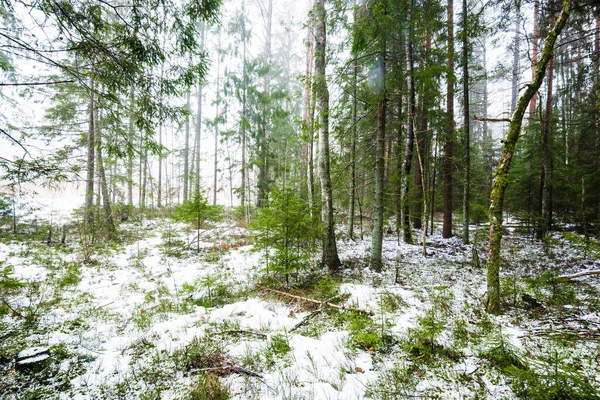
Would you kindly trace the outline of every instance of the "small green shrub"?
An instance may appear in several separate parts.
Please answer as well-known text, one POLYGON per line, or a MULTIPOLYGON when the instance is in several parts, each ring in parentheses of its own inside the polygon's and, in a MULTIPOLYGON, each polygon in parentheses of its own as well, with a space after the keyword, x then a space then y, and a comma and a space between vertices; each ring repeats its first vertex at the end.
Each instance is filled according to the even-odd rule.
POLYGON ((509 367, 515 367, 521 369, 526 369, 526 359, 520 350, 509 341, 507 339, 505 335, 503 335, 500 327, 498 327, 496 331, 492 332, 491 338, 484 349, 479 353, 479 357, 488 360, 491 366, 503 370, 509 367))
POLYGON ((291 273, 303 271, 308 265, 314 249, 314 245, 318 232, 315 228, 316 222, 308 211, 308 204, 300 197, 294 194, 291 189, 274 189, 270 192, 269 199, 264 208, 260 209, 250 226, 254 236, 254 251, 263 251, 265 259, 267 273, 275 273, 280 275, 289 287, 289 277, 291 273))
POLYGON ((400 295, 388 291, 381 293, 380 299, 380 303, 383 311, 390 312, 395 312, 402 308, 406 306, 407 304, 400 295))
POLYGON ((469 213, 469 215, 471 219, 471 221, 478 225, 482 223, 487 221, 489 217, 489 209, 485 206, 481 204, 477 203, 471 205, 471 209, 469 213))
POLYGON ((576 291, 573 285, 567 281, 558 277, 557 272, 550 270, 533 277, 523 279, 527 286, 535 298, 545 301, 550 304, 555 306, 566 305, 576 305, 580 303, 578 299, 576 291))
POLYGON ((216 221, 220 219, 222 215, 222 206, 213 205, 209 204, 207 199, 200 195, 196 195, 190 200, 186 200, 181 204, 173 206, 173 211, 170 216, 172 218, 177 221, 188 223, 194 223, 196 229, 201 229, 203 225, 206 221, 216 221))
POLYGON ((291 348, 288 339, 285 335, 281 334, 273 335, 266 349, 265 354, 266 363, 269 367, 274 365, 277 358, 281 358, 290 352, 291 348))
POLYGON ((63 273, 58 280, 58 287, 63 288, 70 286, 76 286, 81 281, 82 277, 82 273, 80 269, 79 264, 75 262, 69 263, 64 263, 65 268, 63 273))

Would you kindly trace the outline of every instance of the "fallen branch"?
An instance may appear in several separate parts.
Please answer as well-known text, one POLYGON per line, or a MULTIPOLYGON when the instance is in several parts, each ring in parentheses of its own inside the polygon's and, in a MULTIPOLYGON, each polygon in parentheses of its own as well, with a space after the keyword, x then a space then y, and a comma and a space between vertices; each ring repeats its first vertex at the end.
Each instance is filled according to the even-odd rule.
POLYGON ((243 329, 238 330, 232 329, 228 329, 230 330, 219 331, 221 332, 215 332, 215 334, 244 334, 257 336, 263 338, 267 338, 267 335, 262 333, 248 330, 241 330, 243 329))
POLYGON ((315 311, 304 317, 302 321, 301 321, 297 324, 291 329, 289 331, 290 333, 293 332, 298 329, 304 325, 311 319, 323 311, 322 307, 319 308, 319 309, 315 311))
POLYGON ((569 280, 584 276, 593 275, 600 275, 600 270, 593 270, 591 271, 585 271, 570 275, 563 275, 557 277, 559 278, 569 280))
POLYGON ((256 286, 264 290, 273 292, 283 296, 288 297, 323 306, 327 306, 333 308, 345 311, 351 311, 368 315, 373 316, 374 312, 366 310, 356 308, 337 305, 326 301, 321 301, 299 296, 269 288, 259 285, 256 286))
POLYGON ((194 371, 209 372, 233 373, 244 375, 257 378, 259 380, 271 390, 275 393, 277 393, 277 391, 269 385, 268 385, 264 379, 261 375, 257 373, 237 365, 227 365, 220 367, 214 367, 198 369, 194 371))
POLYGON ((477 121, 497 122, 511 122, 511 119, 509 118, 497 118, 479 117, 474 114, 473 117, 474 120, 477 121))

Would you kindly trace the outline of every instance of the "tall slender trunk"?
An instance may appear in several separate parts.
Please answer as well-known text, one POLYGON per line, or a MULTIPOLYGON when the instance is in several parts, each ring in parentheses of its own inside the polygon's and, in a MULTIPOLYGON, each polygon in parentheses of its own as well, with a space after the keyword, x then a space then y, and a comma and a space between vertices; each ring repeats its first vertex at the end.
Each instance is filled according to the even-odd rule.
POLYGON ((219 121, 220 117, 219 113, 220 99, 220 72, 221 54, 220 56, 221 48, 221 33, 219 29, 218 43, 217 58, 217 71, 216 94, 216 107, 214 141, 214 153, 213 196, 213 205, 216 205, 217 201, 218 167, 218 153, 219 131, 219 121))
POLYGON ((544 77, 547 65, 550 60, 557 37, 565 25, 569 16, 571 7, 571 0, 563 0, 562 11, 555 24, 546 37, 544 46, 533 81, 528 85, 518 101, 515 111, 512 116, 507 135, 503 143, 502 154, 494 176, 490 201, 490 233, 489 252, 487 266, 487 301, 486 308, 488 312, 497 314, 501 311, 500 284, 500 250, 503 233, 503 207, 505 190, 508 184, 508 173, 511 162, 520 133, 523 119, 528 105, 540 86, 544 77))
MULTIPOLYGON (((594 59, 594 85, 592 93, 592 104, 596 104, 594 108, 593 117, 596 133, 596 154, 600 153, 600 107, 597 105, 600 99, 600 3, 596 8, 596 21, 594 59)), ((596 177, 600 176, 600 160, 597 158, 596 167, 596 177)), ((600 218, 600 202, 596 204, 596 215, 599 220, 600 218)))
POLYGON ((327 35, 326 14, 324 0, 318 0, 315 6, 315 14, 317 18, 315 41, 315 76, 316 92, 319 112, 321 132, 319 147, 319 172, 321 184, 322 219, 324 230, 322 256, 321 263, 332 271, 338 270, 341 264, 338 255, 335 234, 333 214, 333 202, 330 172, 329 147, 329 94, 326 76, 326 39, 327 35))
POLYGON ((102 196, 102 204, 105 216, 105 223, 107 228, 109 240, 114 238, 116 231, 112 214, 110 198, 102 153, 102 130, 100 124, 96 124, 96 154, 98 165, 98 172, 102 196))
POLYGON ((162 207, 162 180, 163 158, 162 154, 163 134, 163 124, 162 117, 159 126, 159 143, 160 151, 158 157, 158 172, 157 203, 157 207, 160 208, 162 207))
POLYGON ((552 113, 553 91, 554 57, 551 57, 548 63, 547 70, 547 90, 545 116, 543 122, 541 134, 542 160, 541 187, 541 216, 542 218, 539 235, 544 236, 552 227, 552 183, 553 177, 551 153, 551 125, 552 113))
POLYGON ((188 113, 186 116, 185 129, 184 155, 183 178, 183 202, 187 201, 189 196, 188 189, 189 191, 189 179, 190 175, 189 170, 190 140, 190 123, 191 101, 191 93, 188 88, 186 95, 186 101, 188 113))
MULTIPOLYGON (((423 228, 422 218, 423 219, 422 211, 424 204, 425 183, 424 181, 425 171, 423 170, 426 150, 426 137, 428 129, 428 111, 429 105, 427 91, 424 82, 419 82, 418 89, 417 113, 418 113, 416 132, 416 138, 417 162, 415 163, 414 182, 415 189, 414 194, 413 221, 413 228, 418 229, 423 228)), ((432 42, 429 31, 430 30, 426 30, 421 37, 421 46, 423 50, 420 60, 420 69, 423 71, 428 60, 424 59, 431 49, 432 42)), ((429 1, 425 0, 422 8, 426 11, 429 7, 429 1)))
MULTIPOLYGON (((260 161, 258 166, 259 170, 258 179, 258 190, 257 207, 264 207, 269 187, 268 178, 269 180, 269 133, 268 104, 265 103, 263 107, 262 126, 262 131, 258 147, 260 161)), ((273 0, 267 0, 266 10, 261 8, 266 27, 265 37, 264 60, 263 60, 266 71, 263 77, 263 94, 268 97, 270 87, 270 75, 272 28, 273 0)))
POLYGON ((518 96, 518 91, 520 71, 520 36, 521 14, 520 10, 521 6, 520 0, 517 0, 515 6, 515 29, 513 41, 513 54, 512 77, 511 111, 511 115, 515 110, 517 102, 518 96))
POLYGON ((453 167, 453 146, 455 129, 454 112, 454 38, 453 9, 453 0, 449 0, 447 8, 448 44, 448 68, 447 91, 447 125, 445 149, 444 176, 444 193, 443 222, 442 237, 447 238, 452 236, 453 191, 453 181, 452 177, 453 167))
MULTIPOLYGON (((403 144, 402 125, 403 119, 403 102, 404 88, 401 80, 399 83, 397 105, 397 123, 396 146, 396 202, 395 206, 396 226, 398 237, 398 242, 400 239, 400 231, 402 226, 403 216, 403 178, 402 180, 403 172, 403 167, 402 150, 403 144)), ((398 57, 398 63, 397 68, 401 71, 403 62, 406 64, 404 57, 398 57)), ((403 43, 400 43, 400 47, 402 48, 403 43)), ((400 42, 403 40, 400 37, 400 42)))
POLYGON ((87 161, 86 191, 85 202, 85 221, 87 233, 92 233, 94 228, 94 206, 93 202, 94 198, 95 159, 95 83, 93 78, 90 79, 90 93, 89 116, 88 122, 87 161))
MULTIPOLYGON (((482 154, 485 154, 485 171, 487 179, 486 180, 486 207, 489 208, 489 200, 491 192, 491 183, 493 175, 493 166, 494 152, 492 147, 488 145, 488 107, 489 103, 488 92, 487 79, 483 79, 483 110, 482 114, 484 119, 482 123, 482 139, 481 146, 482 154)), ((486 39, 485 36, 482 50, 483 64, 484 71, 487 71, 487 62, 486 39)))
MULTIPOLYGON (((307 135, 307 139, 311 137, 312 126, 311 115, 312 91, 312 79, 314 51, 314 36, 313 21, 309 19, 307 28, 306 49, 306 62, 304 88, 304 123, 307 135)), ((311 165, 309 162, 311 143, 307 140, 302 149, 302 168, 301 177, 302 185, 306 187, 306 194, 309 204, 309 208, 312 213, 312 193, 311 182, 309 179, 311 165)), ((313 8, 313 1, 309 0, 309 10, 313 8)))
POLYGON ((403 164, 402 179, 403 194, 402 197, 402 212, 403 238, 406 243, 412 243, 412 235, 409 216, 409 196, 410 182, 409 178, 411 170, 411 165, 413 156, 414 144, 415 96, 414 73, 414 64, 412 34, 413 14, 414 0, 413 0, 408 10, 409 29, 406 41, 406 75, 408 95, 407 114, 407 131, 403 164))
POLYGON ((247 189, 246 185, 247 175, 247 161, 246 159, 247 135, 246 131, 247 121, 247 62, 246 57, 247 45, 245 25, 246 16, 245 11, 245 1, 242 2, 242 39, 243 51, 242 58, 243 56, 242 77, 242 110, 241 137, 242 141, 241 170, 241 174, 240 203, 243 210, 246 205, 246 193, 247 189))
POLYGON ((462 39, 463 87, 463 114, 464 144, 465 162, 463 194, 463 243, 469 244, 469 209, 470 187, 470 122, 469 87, 469 74, 468 61, 469 53, 468 30, 468 9, 467 0, 463 0, 462 5, 463 9, 462 22, 462 39))
MULTIPOLYGON (((201 180, 201 170, 200 166, 201 160, 201 143, 202 121, 203 84, 203 82, 198 83, 197 100, 197 110, 195 140, 195 155, 194 192, 194 196, 200 196, 201 180)), ((201 30, 201 47, 204 51, 205 45, 205 25, 202 23, 201 30)))
POLYGON ((350 153, 350 194, 348 218, 348 234, 351 240, 354 236, 354 218, 357 187, 356 176, 356 153, 357 131, 357 87, 358 65, 358 60, 355 58, 353 62, 353 70, 352 115, 352 133, 350 153))
POLYGON ((148 177, 148 146, 147 133, 144 133, 144 138, 142 141, 143 150, 142 148, 142 157, 143 161, 140 163, 141 173, 142 178, 141 183, 140 208, 144 211, 146 207, 146 197, 148 177))
MULTIPOLYGON (((540 28, 539 27, 540 5, 540 0, 535 0, 534 4, 533 23, 532 51, 532 55, 531 59, 532 61, 532 77, 536 76, 537 69, 537 65, 538 61, 540 28)), ((529 107, 529 118, 532 119, 535 117, 536 104, 537 100, 537 94, 535 94, 531 100, 529 107)))
POLYGON ((386 89, 385 85, 386 73, 386 60, 385 43, 384 48, 378 55, 378 77, 381 81, 378 90, 378 115, 376 145, 376 163, 375 186, 374 211, 374 221, 372 237, 371 265, 376 270, 381 270, 382 264, 383 219, 384 217, 384 190, 385 168, 386 134, 386 89))
POLYGON ((134 100, 134 86, 132 85, 130 89, 130 93, 129 106, 130 107, 129 114, 128 144, 127 161, 127 191, 128 205, 133 206, 133 140, 135 136, 134 119, 134 109, 135 105, 134 100))
MULTIPOLYGON (((433 234, 434 230, 434 225, 435 203, 436 188, 437 172, 437 168, 433 167, 431 182, 430 207, 430 233, 433 234)), ((436 134, 434 145, 433 154, 434 166, 437 164, 438 154, 438 145, 439 141, 436 134)))

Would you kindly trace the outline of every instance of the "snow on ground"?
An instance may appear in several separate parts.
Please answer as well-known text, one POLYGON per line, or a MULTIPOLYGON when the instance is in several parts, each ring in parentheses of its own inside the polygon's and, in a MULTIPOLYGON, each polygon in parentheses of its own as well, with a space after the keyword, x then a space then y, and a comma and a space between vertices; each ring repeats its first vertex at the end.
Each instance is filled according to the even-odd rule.
MULTIPOLYGON (((549 321, 514 313, 500 317, 488 316, 479 312, 486 288, 484 270, 473 267, 471 246, 464 245, 458 238, 442 239, 438 234, 428 237, 428 256, 422 256, 422 246, 399 243, 394 236, 384 240, 385 269, 380 273, 367 268, 371 240, 340 241, 340 257, 346 265, 337 291, 346 306, 375 312, 371 323, 355 321, 349 315, 340 323, 322 313, 299 329, 315 310, 303 308, 299 303, 285 303, 254 289, 262 268, 261 255, 252 252, 243 229, 225 224, 200 232, 200 253, 183 249, 196 238, 196 230, 165 220, 146 220, 121 226, 133 237, 124 245, 103 244, 86 264, 74 237, 66 249, 38 243, 0 242, 0 264, 13 267, 15 277, 30 283, 37 282, 38 292, 23 290, 5 298, 20 314, 33 313, 54 295, 58 299, 39 314, 34 325, 20 331, 13 353, 34 346, 66 346, 71 353, 59 367, 64 371, 79 365, 59 394, 63 399, 138 398, 147 393, 157 393, 146 398, 180 398, 194 382, 193 371, 184 371, 175 359, 189 352, 193 342, 220 348, 230 366, 240 366, 261 376, 236 373, 221 377, 234 398, 279 399, 361 399, 367 396, 384 398, 386 393, 443 398, 515 398, 510 382, 478 355, 490 349, 491 340, 481 327, 487 324, 507 343, 523 354, 533 351, 531 347, 547 345, 531 333, 548 326, 549 321), (228 291, 239 297, 214 306, 203 306, 199 303, 220 293, 228 291), (355 344, 359 333, 379 335, 378 348, 365 348, 355 344), (81 275, 73 287, 64 280, 70 264, 76 266, 81 275), (443 355, 427 355, 428 346, 443 355), (353 328, 353 323, 365 323, 364 328, 353 328)), ((525 262, 513 271, 503 271, 507 276, 540 267, 533 260, 547 260, 547 249, 533 242, 522 248, 508 242, 506 253, 525 262)), ((590 352, 600 352, 594 342, 576 342, 571 349, 580 359, 580 368, 600 382, 600 375, 590 363, 590 352)), ((576 324, 585 319, 597 330, 600 319, 597 309, 581 306, 576 324)), ((2 318, 3 329, 10 332, 22 323, 16 312, 2 318)), ((583 258, 557 247, 553 259, 583 258)), ((564 266, 572 270, 596 262, 588 260, 564 266)), ((10 391, 9 397, 19 398, 18 392, 10 391)))

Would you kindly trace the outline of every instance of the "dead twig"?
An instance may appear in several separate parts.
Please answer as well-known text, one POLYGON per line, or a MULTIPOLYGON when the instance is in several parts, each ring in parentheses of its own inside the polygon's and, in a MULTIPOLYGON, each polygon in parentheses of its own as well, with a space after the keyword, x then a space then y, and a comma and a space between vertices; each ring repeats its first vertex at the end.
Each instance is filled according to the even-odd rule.
POLYGON ((304 325, 311 319, 322 312, 324 307, 320 307, 320 308, 314 311, 308 315, 306 316, 297 324, 291 329, 289 331, 290 333, 293 332, 298 329, 304 325))
POLYGON ((266 386, 275 393, 277 393, 277 391, 269 385, 268 385, 264 379, 261 375, 257 373, 240 366, 234 365, 224 365, 226 366, 216 367, 203 368, 195 370, 201 372, 219 372, 223 374, 229 374, 234 373, 242 375, 245 375, 256 378, 262 382, 266 386))
POLYGON ((569 280, 584 276, 593 275, 600 275, 600 270, 594 270, 590 271, 585 271, 570 275, 564 275, 558 276, 558 278, 563 279, 569 280))
POLYGON ((370 316, 374 316, 374 312, 367 310, 344 306, 337 305, 326 301, 321 301, 312 299, 305 297, 299 296, 269 288, 265 287, 261 285, 257 285, 258 288, 268 291, 276 293, 283 296, 288 297, 323 306, 327 306, 333 308, 345 311, 350 311, 365 314, 370 316))
POLYGON ((215 332, 215 334, 244 334, 257 336, 263 338, 267 339, 267 335, 262 333, 248 330, 243 330, 241 329, 237 330, 233 329, 230 329, 222 331, 218 332, 215 332))

